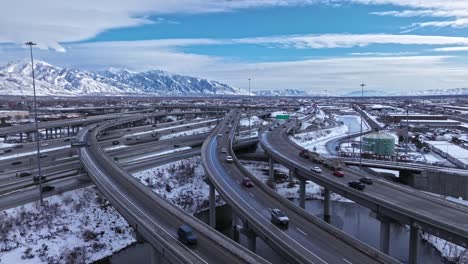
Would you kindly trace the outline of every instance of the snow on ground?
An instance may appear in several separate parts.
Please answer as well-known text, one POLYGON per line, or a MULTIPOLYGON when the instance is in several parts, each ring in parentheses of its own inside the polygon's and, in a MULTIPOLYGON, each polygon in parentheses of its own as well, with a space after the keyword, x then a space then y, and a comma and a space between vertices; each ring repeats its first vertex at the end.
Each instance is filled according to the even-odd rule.
POLYGON ((315 151, 321 154, 329 154, 325 146, 327 142, 331 140, 336 138, 341 137, 346 134, 348 130, 348 126, 341 125, 333 128, 303 133, 296 134, 295 136, 291 138, 294 142, 309 150, 314 151, 315 147, 315 151))
POLYGON ((215 125, 212 126, 199 128, 187 131, 183 131, 175 133, 168 134, 160 137, 159 140, 162 140, 174 138, 184 136, 199 134, 210 132, 215 126, 215 125))
POLYGON ((435 148, 439 149, 440 151, 444 152, 463 163, 464 164, 468 165, 468 150, 452 143, 447 141, 426 141, 426 144, 427 143, 435 148))
MULTIPOLYGON (((257 116, 251 116, 250 119, 250 125, 252 126, 256 126, 262 124, 263 120, 257 116)), ((241 119, 239 125, 242 127, 248 127, 249 123, 249 118, 247 117, 241 119)))
POLYGON ((385 173, 392 174, 396 177, 398 178, 399 176, 399 171, 385 169, 377 168, 368 168, 376 172, 381 173, 385 173))
POLYGON ((2 211, 0 219, 0 263, 90 263, 110 255, 135 242, 131 228, 122 216, 107 202, 97 197, 97 193, 93 187, 81 189, 67 192, 63 194, 50 197, 45 199, 43 208, 37 202, 29 203, 23 206, 2 211))
MULTIPOLYGON (((422 232, 421 237, 428 242, 437 249, 441 253, 443 257, 447 258, 450 262, 457 263, 468 263, 468 249, 464 248, 445 240, 430 234, 422 232)), ((446 199, 453 202, 458 203, 462 205, 468 206, 468 201, 460 198, 450 197, 428 192, 425 193, 442 198, 446 199)))
MULTIPOLYGON (((348 131, 351 133, 356 133, 360 132, 361 118, 360 116, 356 115, 340 115, 342 116, 337 116, 336 120, 343 122, 345 126, 348 126, 348 131)), ((369 126, 365 120, 364 119, 362 123, 363 125, 363 131, 367 131, 370 130, 369 126)))
POLYGON ((249 131, 240 132, 239 136, 237 136, 236 135, 235 140, 251 138, 255 138, 258 137, 258 130, 251 130, 250 133, 250 137, 249 135, 249 131))
POLYGON ((185 147, 184 147, 173 149, 163 151, 159 152, 155 152, 147 155, 136 157, 138 158, 132 158, 128 160, 130 161, 136 161, 144 159, 156 157, 165 155, 173 153, 182 151, 189 150, 192 148, 187 146, 185 147))
MULTIPOLYGON (((193 214, 209 208, 209 186, 204 180, 205 171, 202 165, 200 156, 190 158, 170 163, 140 172, 134 173, 133 176, 156 193, 160 195, 175 205, 181 208, 188 213, 193 214)), ((217 195, 217 204, 221 206, 224 202, 217 195)))
POLYGON ((370 119, 371 119, 375 122, 381 127, 383 127, 386 125, 384 124, 381 122, 380 123, 377 119, 377 116, 371 114, 367 111, 364 110, 364 111, 370 119))
POLYGON ((2 143, 0 143, 0 149, 3 148, 8 148, 13 147, 17 144, 2 143))
POLYGON ((208 120, 196 122, 192 122, 168 127, 159 128, 146 131, 140 132, 135 133, 126 135, 127 137, 143 135, 161 131, 170 130, 177 128, 180 128, 196 124, 197 125, 203 124, 211 122, 216 121, 216 119, 210 119, 208 120))
MULTIPOLYGON (((288 180, 288 169, 280 164, 275 164, 274 166, 276 183, 275 186, 275 190, 282 196, 289 199, 299 199, 299 183, 295 178, 294 185, 291 185, 288 180), (278 181, 278 174, 281 179, 278 181)), ((266 184, 269 180, 268 171, 268 162, 246 161, 242 160, 241 162, 246 168, 252 174, 266 184)), ((323 194, 323 188, 311 181, 306 181, 306 199, 323 199, 322 192, 323 194)), ((335 193, 331 193, 330 199, 334 201, 349 202, 353 202, 335 193)))
POLYGON ((130 147, 127 145, 116 145, 118 146, 114 146, 108 147, 103 150, 108 151, 119 149, 130 147))
MULTIPOLYGON (((30 151, 32 152, 27 152, 19 153, 11 155, 3 155, 1 158, 0 156, 0 160, 6 160, 25 156, 34 155, 38 152, 34 151, 30 151)), ((57 150, 66 149, 71 147, 70 145, 66 145, 64 146, 56 147, 52 148, 42 149, 40 151, 41 153, 45 153, 57 150)))

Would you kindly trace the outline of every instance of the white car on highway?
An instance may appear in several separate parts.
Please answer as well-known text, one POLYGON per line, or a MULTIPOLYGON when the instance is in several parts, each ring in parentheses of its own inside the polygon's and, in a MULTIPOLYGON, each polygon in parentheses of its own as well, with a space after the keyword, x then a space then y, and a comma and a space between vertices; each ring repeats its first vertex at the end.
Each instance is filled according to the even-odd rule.
POLYGON ((316 173, 321 173, 322 172, 321 168, 320 168, 316 166, 314 167, 312 167, 311 170, 312 171, 316 173))
POLYGON ((226 162, 231 163, 233 162, 233 160, 232 156, 226 156, 226 162))

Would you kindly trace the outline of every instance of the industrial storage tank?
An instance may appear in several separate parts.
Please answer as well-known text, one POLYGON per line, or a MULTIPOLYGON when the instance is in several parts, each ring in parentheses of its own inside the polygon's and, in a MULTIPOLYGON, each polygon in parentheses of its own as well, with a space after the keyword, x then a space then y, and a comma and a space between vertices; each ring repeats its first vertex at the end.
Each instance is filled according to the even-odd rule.
POLYGON ((387 156, 393 156, 395 152, 395 138, 391 135, 381 132, 375 132, 362 136, 362 144, 363 152, 371 153, 376 155, 387 156))

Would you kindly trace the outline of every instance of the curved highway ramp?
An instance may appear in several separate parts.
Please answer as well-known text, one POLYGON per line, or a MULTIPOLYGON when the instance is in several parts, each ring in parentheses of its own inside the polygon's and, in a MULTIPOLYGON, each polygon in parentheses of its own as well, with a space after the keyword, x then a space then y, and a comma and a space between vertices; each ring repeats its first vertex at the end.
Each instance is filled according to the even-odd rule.
POLYGON ((231 111, 224 121, 220 123, 202 145, 202 161, 209 179, 226 202, 232 207, 235 212, 244 222, 244 227, 251 236, 251 244, 255 243, 255 236, 259 237, 280 254, 290 263, 379 263, 396 263, 395 260, 380 252, 347 235, 343 232, 323 222, 292 203, 258 181, 238 162, 232 150, 231 146, 235 130, 239 122, 239 113, 231 111), (270 214, 272 208, 279 208, 290 218, 289 228, 281 228, 271 223, 270 214), (249 177, 255 182, 255 186, 250 188, 245 187, 240 183, 245 177, 249 177), (228 162, 225 155, 231 155, 234 162, 228 162))
MULTIPOLYGON (((81 159, 91 178, 101 192, 124 217, 142 238, 151 244, 159 256, 172 263, 265 263, 266 261, 212 229, 200 221, 184 212, 147 188, 127 172, 112 161, 104 152, 97 142, 97 135, 106 129, 115 126, 117 122, 107 122, 98 126, 89 127, 81 131, 78 137, 81 141, 89 142, 89 146, 81 149, 81 159), (198 238, 197 246, 187 246, 179 241, 176 234, 177 228, 183 224, 187 224, 192 227, 198 238)), ((118 123, 131 122, 136 119, 125 119, 118 123)))

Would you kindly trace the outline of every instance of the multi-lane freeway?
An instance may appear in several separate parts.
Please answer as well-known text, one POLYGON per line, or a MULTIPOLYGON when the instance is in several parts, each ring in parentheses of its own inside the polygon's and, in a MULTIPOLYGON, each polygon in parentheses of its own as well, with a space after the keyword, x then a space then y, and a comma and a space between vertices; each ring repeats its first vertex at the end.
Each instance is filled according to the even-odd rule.
MULTIPOLYGON (((101 192, 138 232, 148 242, 166 259, 171 262, 192 263, 219 263, 225 261, 232 263, 261 263, 266 261, 230 240, 224 238, 221 234, 184 212, 144 186, 114 162, 97 143, 97 135, 109 128, 116 126, 116 121, 95 127, 86 128, 79 135, 80 140, 90 143, 90 146, 81 150, 82 161, 91 178, 101 192), (193 247, 187 247, 177 239, 176 231, 183 223, 191 226, 198 235, 198 244, 193 247)), ((136 119, 121 120, 120 123, 131 122, 136 119)))
POLYGON ((286 127, 280 126, 270 131, 266 129, 262 130, 259 139, 262 148, 276 161, 295 171, 298 176, 315 182, 328 189, 369 208, 379 214, 390 217, 404 224, 410 225, 413 230, 423 230, 465 247, 468 247, 468 224, 465 220, 468 214, 468 207, 453 203, 405 186, 374 178, 374 184, 361 191, 348 187, 348 181, 358 180, 363 176, 367 176, 362 172, 344 168, 345 177, 333 177, 333 172, 319 164, 313 163, 309 160, 299 156, 302 147, 294 143, 289 137, 288 131, 295 128, 294 122, 289 122, 286 127), (322 173, 316 173, 310 170, 312 166, 322 167, 322 173))
POLYGON ((231 111, 224 121, 216 128, 203 144, 202 151, 202 161, 209 178, 223 198, 246 223, 246 228, 261 238, 269 245, 284 256, 286 261, 293 263, 391 263, 396 261, 350 237, 339 230, 317 219, 256 180, 238 162, 230 146, 240 117, 235 111, 231 111), (281 209, 290 219, 289 227, 285 229, 274 225, 271 221, 270 215, 273 208, 281 209), (244 187, 241 182, 246 177, 251 178, 256 184, 251 188, 244 187), (229 154, 233 156, 235 162, 231 163, 227 162, 225 157, 229 154))

